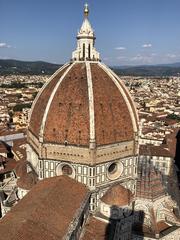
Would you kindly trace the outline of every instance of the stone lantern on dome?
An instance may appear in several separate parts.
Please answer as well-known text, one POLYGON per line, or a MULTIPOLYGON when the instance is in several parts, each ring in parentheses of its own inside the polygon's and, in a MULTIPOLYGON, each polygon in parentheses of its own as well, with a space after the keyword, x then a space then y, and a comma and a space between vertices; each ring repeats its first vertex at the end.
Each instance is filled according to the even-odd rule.
POLYGON ((90 23, 88 19, 89 11, 88 5, 86 4, 85 3, 84 14, 84 20, 80 30, 77 35, 77 48, 72 54, 72 60, 75 61, 83 61, 85 60, 98 61, 100 60, 100 56, 98 52, 96 50, 94 46, 95 44, 95 35, 90 23))

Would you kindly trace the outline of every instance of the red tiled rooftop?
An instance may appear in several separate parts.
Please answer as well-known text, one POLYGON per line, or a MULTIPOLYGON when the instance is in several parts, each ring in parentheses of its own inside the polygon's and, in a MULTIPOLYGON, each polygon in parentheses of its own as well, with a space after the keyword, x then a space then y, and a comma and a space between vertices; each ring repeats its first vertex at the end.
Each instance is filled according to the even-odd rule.
POLYGON ((125 101, 123 97, 115 84, 105 71, 96 64, 91 64, 92 75, 93 83, 94 99, 95 117, 95 125, 96 141, 97 145, 102 145, 114 143, 124 141, 133 140, 134 135, 133 130, 132 120, 125 101))
MULTIPOLYGON (((62 144, 66 142, 70 145, 89 146, 90 134, 89 96, 88 89, 87 71, 85 63, 75 63, 67 73, 56 91, 48 110, 44 128, 43 138, 44 142, 62 144)), ((92 87, 94 102, 95 133, 96 143, 97 146, 132 140, 134 139, 134 133, 132 119, 126 102, 123 96, 109 75, 105 72, 101 66, 96 63, 91 63, 92 87)), ((36 137, 39 137, 40 128, 47 104, 52 92, 63 73, 62 71, 56 76, 55 76, 43 90, 34 106, 31 117, 29 129, 36 137)), ((132 114, 135 115, 136 123, 137 125, 137 116, 132 101, 128 95, 127 91, 123 85, 122 88, 129 103, 132 109, 132 114)))
POLYGON ((175 128, 173 132, 165 136, 164 142, 165 142, 168 147, 170 152, 173 157, 175 157, 176 151, 176 147, 177 139, 176 137, 178 133, 180 130, 179 128, 175 128))
POLYGON ((160 232, 164 230, 165 230, 170 227, 167 223, 163 221, 159 221, 158 223, 157 221, 157 226, 158 232, 160 232))
POLYGON ((108 239, 108 233, 107 229, 108 227, 108 223, 103 222, 93 217, 90 217, 87 222, 85 226, 84 233, 84 235, 79 239, 83 240, 103 240, 108 239))
POLYGON ((127 189, 121 185, 119 184, 117 184, 109 188, 107 192, 105 193, 101 199, 101 201, 109 205, 123 206, 128 205, 130 204, 133 199, 133 195, 129 189, 127 189))
POLYGON ((36 135, 36 137, 39 137, 40 128, 45 110, 47 104, 50 96, 56 84, 61 77, 65 71, 66 68, 65 68, 56 75, 42 91, 38 99, 38 100, 34 106, 34 108, 31 114, 31 116, 29 128, 31 132, 33 132, 34 135, 36 135))
POLYGON ((172 157, 172 155, 169 150, 168 148, 169 147, 164 145, 156 146, 152 145, 148 144, 150 145, 140 145, 139 154, 139 155, 150 156, 157 156, 168 157, 172 157))
POLYGON ((13 159, 9 158, 6 158, 0 155, 0 162, 3 163, 4 169, 0 170, 0 174, 2 174, 13 171, 16 167, 17 166, 17 162, 13 159))
POLYGON ((17 186, 21 188, 26 190, 30 190, 38 181, 38 177, 34 171, 30 171, 32 172, 26 172, 26 174, 17 180, 17 186))
POLYGON ((89 145, 89 111, 87 79, 86 73, 86 69, 85 64, 76 64, 65 77, 62 82, 57 91, 54 97, 49 110, 45 126, 44 139, 45 142, 63 143, 66 141, 71 145, 89 145))
POLYGON ((0 154, 3 153, 8 153, 9 152, 7 148, 7 144, 2 141, 0 141, 0 154))
POLYGON ((140 172, 138 177, 136 191, 136 196, 139 198, 146 199, 150 199, 153 201, 158 198, 161 198, 165 196, 165 191, 162 180, 162 176, 161 173, 156 170, 155 169, 154 167, 150 167, 145 169, 140 172))
POLYGON ((0 238, 8 240, 25 240, 29 239, 34 240, 57 240, 62 239, 65 234, 67 230, 69 225, 75 216, 76 211, 80 208, 81 205, 88 193, 87 188, 83 184, 79 183, 72 179, 66 176, 61 176, 42 180, 38 182, 24 198, 18 202, 18 204, 13 207, 10 212, 8 212, 4 218, 0 220, 0 238))

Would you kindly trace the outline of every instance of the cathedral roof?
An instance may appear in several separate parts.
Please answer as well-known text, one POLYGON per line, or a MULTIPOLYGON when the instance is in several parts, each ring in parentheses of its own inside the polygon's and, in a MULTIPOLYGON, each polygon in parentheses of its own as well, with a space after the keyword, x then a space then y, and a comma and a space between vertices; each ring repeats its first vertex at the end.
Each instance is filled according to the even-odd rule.
POLYGON ((134 140, 134 134, 137 130, 137 117, 135 108, 132 100, 127 90, 124 85, 114 73, 104 65, 98 62, 73 62, 75 63, 68 64, 59 69, 50 79, 48 83, 44 86, 38 95, 33 105, 30 119, 29 130, 38 138, 42 138, 44 142, 62 144, 66 142, 70 145, 85 146, 89 146, 90 142, 94 142, 97 146, 116 143, 126 141, 134 140))
POLYGON ((102 240, 109 239, 110 235, 110 233, 108 231, 108 223, 105 222, 100 220, 93 217, 90 217, 87 222, 84 229, 84 233, 82 237, 82 240, 102 240))
POLYGON ((119 184, 117 184, 109 188, 107 192, 105 193, 101 199, 101 201, 109 205, 122 206, 129 205, 133 199, 133 195, 131 191, 128 189, 119 184))
POLYGON ((138 198, 147 199, 154 201, 159 198, 161 198, 165 196, 165 190, 163 184, 162 178, 162 174, 158 171, 152 166, 148 165, 148 166, 140 168, 139 170, 139 174, 138 178, 137 183, 136 195, 138 198))
POLYGON ((4 218, 0 220, 0 227, 1 239, 12 240, 25 240, 29 239, 34 240, 42 240, 46 239, 51 240, 56 240, 63 239, 64 235, 68 232, 68 228, 75 217, 77 217, 77 211, 81 206, 85 199, 89 193, 87 189, 83 184, 79 183, 72 179, 66 176, 61 176, 59 177, 55 177, 43 180, 38 182, 24 198, 8 212, 4 218))
POLYGON ((103 153, 95 155, 93 151, 112 146, 121 147, 120 151, 113 152, 124 157, 137 153, 137 145, 133 143, 137 140, 138 124, 138 118, 135 105, 125 85, 115 73, 109 68, 105 64, 101 63, 99 54, 94 47, 95 40, 94 33, 88 18, 89 9, 85 4, 84 17, 84 21, 77 37, 77 49, 73 52, 71 61, 58 69, 40 91, 32 105, 28 130, 28 142, 41 158, 56 158, 60 159, 62 154, 67 161, 74 161, 87 164, 88 163, 94 164, 98 162, 109 161, 108 157, 102 159, 103 153), (83 152, 80 159, 78 158, 80 147, 83 152), (67 149, 71 150, 74 149, 74 155, 71 155, 72 151, 67 153, 67 149), (125 150, 121 148, 125 142, 130 147, 124 146, 125 150), (68 146, 63 154, 61 150, 68 146), (73 156, 71 159, 67 157, 69 155, 73 156))

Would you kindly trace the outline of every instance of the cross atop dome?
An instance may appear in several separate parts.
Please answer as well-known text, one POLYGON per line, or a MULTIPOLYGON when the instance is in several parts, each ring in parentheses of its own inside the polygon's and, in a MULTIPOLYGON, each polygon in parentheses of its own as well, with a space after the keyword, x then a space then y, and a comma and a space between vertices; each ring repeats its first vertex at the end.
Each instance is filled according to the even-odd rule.
POLYGON ((97 52, 94 46, 95 44, 95 36, 94 31, 88 19, 89 12, 89 8, 87 2, 84 6, 84 19, 80 30, 77 35, 77 46, 76 50, 72 53, 72 60, 75 61, 99 61, 100 59, 99 52, 97 52))

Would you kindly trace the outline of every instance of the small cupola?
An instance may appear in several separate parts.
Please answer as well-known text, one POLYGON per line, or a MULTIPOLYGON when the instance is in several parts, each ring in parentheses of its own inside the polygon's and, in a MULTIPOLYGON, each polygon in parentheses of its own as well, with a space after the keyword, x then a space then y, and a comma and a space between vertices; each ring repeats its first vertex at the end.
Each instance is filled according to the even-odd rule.
POLYGON ((84 9, 84 20, 82 24, 81 28, 77 35, 77 46, 76 50, 72 53, 72 60, 75 61, 99 61, 100 59, 100 57, 99 52, 97 52, 94 46, 95 44, 95 36, 94 31, 88 19, 89 11, 88 4, 85 4, 84 9))

